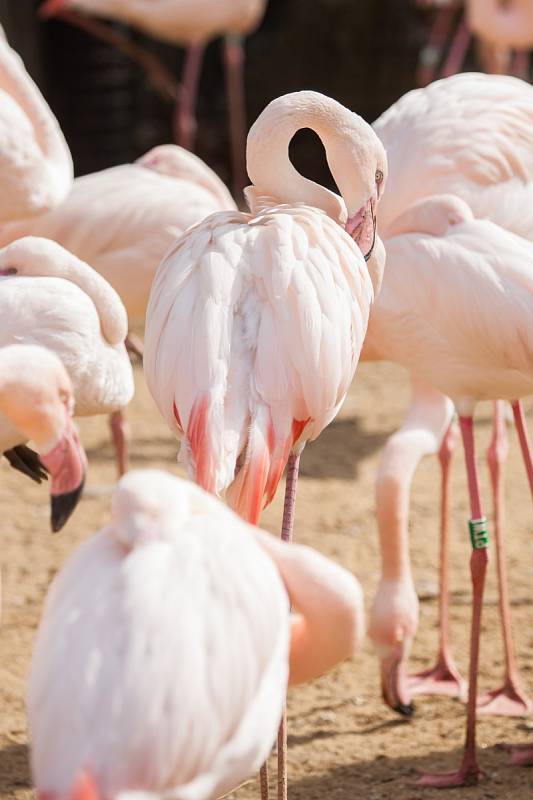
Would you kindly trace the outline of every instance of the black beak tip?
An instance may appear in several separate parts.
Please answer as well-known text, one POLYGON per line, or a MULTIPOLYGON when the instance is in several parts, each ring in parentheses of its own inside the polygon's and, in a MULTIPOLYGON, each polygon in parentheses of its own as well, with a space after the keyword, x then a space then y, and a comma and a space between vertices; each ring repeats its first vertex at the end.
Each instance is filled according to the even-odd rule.
POLYGON ((407 704, 399 703, 395 706, 394 710, 401 715, 407 718, 411 718, 415 712, 415 706, 411 703, 407 704))
POLYGON ((85 481, 85 477, 78 487, 71 492, 52 496, 51 501, 51 524, 52 532, 57 532, 61 530, 68 520, 76 507, 82 494, 85 481))

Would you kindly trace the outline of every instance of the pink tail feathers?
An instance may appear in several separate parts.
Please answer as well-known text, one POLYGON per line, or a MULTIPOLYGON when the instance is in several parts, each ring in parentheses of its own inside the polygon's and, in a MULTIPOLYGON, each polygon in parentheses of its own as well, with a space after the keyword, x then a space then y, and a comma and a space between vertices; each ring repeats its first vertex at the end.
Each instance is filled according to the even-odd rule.
POLYGON ((202 488, 211 493, 216 494, 216 475, 214 465, 214 451, 212 439, 210 432, 209 419, 210 405, 208 396, 204 395, 196 401, 191 411, 187 428, 187 439, 195 468, 195 480, 202 488))
MULTIPOLYGON (((69 795, 69 800, 102 800, 101 794, 95 781, 88 771, 84 770, 78 773, 75 779, 69 795)), ((39 791, 37 793, 38 800, 57 800, 57 796, 56 792, 39 791)))
POLYGON ((262 510, 272 501, 282 476, 292 447, 299 438, 307 422, 294 421, 286 436, 276 436, 268 409, 265 415, 268 420, 262 421, 259 414, 251 425, 245 460, 236 478, 227 491, 226 498, 230 506, 244 519, 252 524, 258 524, 262 510))

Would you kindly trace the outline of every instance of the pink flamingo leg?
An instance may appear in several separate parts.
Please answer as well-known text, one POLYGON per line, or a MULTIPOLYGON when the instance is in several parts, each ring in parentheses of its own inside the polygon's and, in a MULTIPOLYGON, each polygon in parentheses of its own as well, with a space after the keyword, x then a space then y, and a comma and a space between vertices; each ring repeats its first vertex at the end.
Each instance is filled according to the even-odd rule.
POLYGON ((246 116, 244 82, 244 51, 241 37, 235 36, 226 36, 224 53, 225 59, 226 85, 229 107, 231 147, 232 154, 233 190, 235 197, 239 198, 246 183, 245 153, 246 149, 246 116))
POLYGON ((187 51, 180 94, 180 100, 176 108, 174 123, 175 138, 178 144, 188 150, 194 150, 197 126, 196 117, 196 107, 200 75, 205 47, 204 43, 191 45, 187 51))
POLYGON ((522 404, 520 400, 516 400, 512 404, 514 419, 519 439, 520 445, 532 496, 533 496, 533 463, 531 453, 531 446, 528 433, 522 404))
POLYGON ((458 73, 461 69, 465 59, 470 43, 471 35, 465 20, 462 19, 453 40, 449 53, 442 70, 441 77, 449 77, 458 73))
POLYGON ((530 55, 528 51, 524 50, 515 51, 511 69, 512 74, 517 77, 522 79, 527 80, 529 75, 530 59, 530 55))
POLYGON ((110 414, 110 425, 116 456, 117 469, 119 478, 127 472, 129 467, 128 460, 129 443, 131 436, 130 429, 123 409, 110 414))
MULTIPOLYGON (((282 541, 292 542, 295 510, 296 493, 300 459, 300 455, 292 453, 288 459, 283 519, 281 537, 282 541)), ((278 734, 278 800, 287 800, 287 712, 285 704, 278 734)))
POLYGON ((144 70, 155 89, 166 99, 176 102, 179 96, 179 87, 171 73, 159 58, 149 51, 130 40, 127 35, 96 19, 70 11, 61 11, 56 17, 84 31, 106 43, 114 47, 140 66, 144 70))
POLYGON ((505 657, 505 674, 503 687, 492 691, 478 699, 478 715, 523 716, 531 712, 531 702, 521 686, 512 633, 506 563, 506 557, 503 531, 504 523, 504 469, 508 454, 508 442, 504 417, 504 403, 498 400, 494 405, 494 413, 493 436, 487 454, 493 492, 498 581, 499 585, 499 601, 505 657))
POLYGON ((457 424, 452 420, 439 449, 439 459, 441 467, 441 526, 439 619, 440 627, 440 641, 436 667, 409 677, 409 689, 413 695, 422 694, 444 695, 466 699, 466 683, 460 675, 451 652, 450 641, 449 598, 449 519, 451 466, 459 435, 457 424))
POLYGON ((417 71, 417 85, 421 87, 426 86, 435 79, 438 66, 440 62, 444 48, 449 36, 456 13, 456 9, 451 7, 442 9, 438 12, 426 45, 421 49, 417 71))
POLYGON ((268 769, 268 765, 266 761, 260 769, 260 784, 261 800, 269 800, 269 782, 268 769))
POLYGON ((473 589, 473 602, 470 651, 469 690, 467 708, 466 739, 462 763, 458 771, 445 774, 424 774, 418 783, 422 785, 439 788, 453 787, 477 784, 481 773, 477 763, 476 744, 476 711, 477 685, 482 608, 484 587, 488 560, 488 538, 486 534, 486 524, 482 512, 475 457, 473 429, 473 421, 471 417, 460 417, 460 424, 465 454, 471 510, 470 528, 473 547, 470 564, 473 589))

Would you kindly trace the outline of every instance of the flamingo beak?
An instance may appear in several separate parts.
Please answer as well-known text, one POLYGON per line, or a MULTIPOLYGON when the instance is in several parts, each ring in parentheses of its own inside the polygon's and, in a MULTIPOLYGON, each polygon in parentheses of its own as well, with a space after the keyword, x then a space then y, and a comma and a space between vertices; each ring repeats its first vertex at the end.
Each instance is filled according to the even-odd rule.
POLYGON ((373 194, 369 199, 366 204, 347 220, 345 227, 346 231, 354 240, 359 247, 366 261, 370 259, 375 244, 377 220, 375 210, 376 198, 373 194))
POLYGON ((65 430, 59 441, 49 453, 41 456, 41 461, 48 471, 51 478, 51 525, 53 533, 59 531, 68 520, 75 508, 82 494, 87 466, 87 458, 71 418, 67 414, 65 430))
POLYGON ((391 708, 403 716, 410 717, 414 714, 415 709, 408 691, 403 654, 401 646, 397 646, 394 650, 391 655, 381 659, 381 676, 382 694, 384 702, 391 708))
POLYGON ((38 13, 41 18, 49 18, 55 16, 67 8, 68 0, 45 0, 39 8, 38 13))

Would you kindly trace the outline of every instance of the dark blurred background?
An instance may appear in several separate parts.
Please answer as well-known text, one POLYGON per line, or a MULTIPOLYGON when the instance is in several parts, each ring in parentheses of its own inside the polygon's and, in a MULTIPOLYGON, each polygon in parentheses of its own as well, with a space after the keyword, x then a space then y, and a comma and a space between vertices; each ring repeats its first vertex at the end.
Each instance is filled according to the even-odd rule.
MULTIPOLYGON (((416 8, 414 0, 269 0, 266 16, 259 30, 246 41, 246 86, 249 124, 254 120, 268 101, 288 91, 310 88, 327 93, 371 121, 413 86, 418 52, 427 35, 429 16, 416 8)), ((156 144, 171 141, 171 106, 154 91, 140 68, 114 49, 61 21, 42 22, 36 18, 37 0, 0 0, 0 22, 58 117, 73 154, 77 175, 134 159, 156 144)), ((197 153, 229 182, 229 149, 221 45, 217 40, 209 45, 202 74, 198 112, 198 132, 197 153)), ((299 169, 317 180, 327 180, 325 159, 312 134, 300 133, 292 146, 292 155, 299 169)), ((184 52, 131 32, 130 36, 160 55, 179 80, 184 52)))

